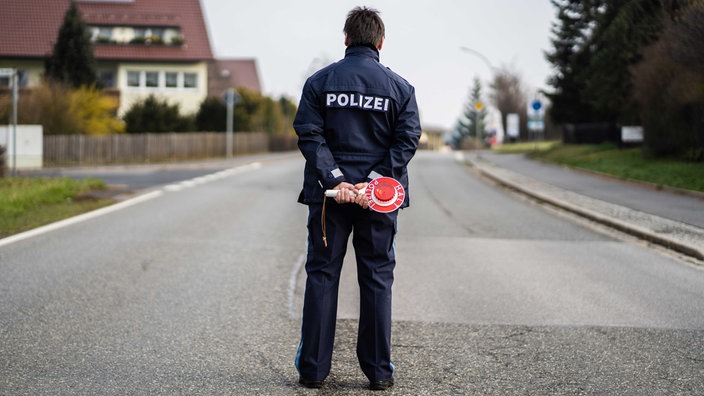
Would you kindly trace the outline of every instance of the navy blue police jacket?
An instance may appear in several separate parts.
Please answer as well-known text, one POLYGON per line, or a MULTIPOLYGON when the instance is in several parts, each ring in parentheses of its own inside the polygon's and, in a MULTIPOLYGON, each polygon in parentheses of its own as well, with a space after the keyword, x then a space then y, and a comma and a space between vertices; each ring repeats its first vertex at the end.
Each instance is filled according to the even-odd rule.
POLYGON ((403 207, 409 206, 409 198, 407 165, 415 153, 421 133, 421 129, 414 87, 401 77, 379 63, 379 51, 371 46, 354 46, 347 48, 343 59, 322 69, 306 80, 293 126, 298 136, 298 146, 306 160, 303 187, 298 201, 304 204, 323 203, 324 189, 331 189, 343 181, 354 184, 369 181, 381 176, 394 178, 402 184, 406 192, 403 207))

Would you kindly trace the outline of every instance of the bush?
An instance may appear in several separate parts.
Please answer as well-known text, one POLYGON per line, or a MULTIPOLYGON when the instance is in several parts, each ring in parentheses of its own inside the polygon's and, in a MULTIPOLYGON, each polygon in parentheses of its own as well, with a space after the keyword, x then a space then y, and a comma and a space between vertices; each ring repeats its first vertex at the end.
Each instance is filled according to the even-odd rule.
MULTIPOLYGON (((296 105, 288 98, 282 97, 277 101, 271 98, 246 89, 241 88, 237 90, 239 98, 233 109, 233 131, 243 131, 266 132, 270 134, 280 134, 293 133, 292 121, 296 111, 296 105)), ((226 131, 226 104, 218 97, 209 97, 203 101, 195 118, 196 127, 200 131, 226 131)))
POLYGON ((70 109, 73 114, 78 118, 78 122, 81 133, 92 135, 104 135, 118 133, 123 133, 125 129, 124 123, 116 116, 116 110, 118 105, 115 99, 105 95, 100 91, 94 88, 82 87, 71 92, 70 109))
POLYGON ((181 116, 178 105, 171 105, 165 100, 159 100, 154 95, 150 95, 143 101, 134 103, 126 113, 123 118, 126 125, 126 131, 129 133, 152 133, 175 132, 186 132, 195 130, 195 117, 189 116, 181 116))
MULTIPOLYGON (((79 134, 98 135, 124 132, 124 125, 116 116, 117 104, 114 99, 104 94, 98 89, 94 87, 82 87, 75 89, 65 84, 45 81, 25 95, 20 96, 18 106, 18 124, 38 124, 43 126, 44 134, 48 135, 65 134, 79 134)), ((9 120, 11 101, 1 101, 0 106, 0 120, 9 120)))
POLYGON ((196 128, 200 131, 226 131, 226 119, 227 111, 225 103, 220 99, 216 97, 207 97, 201 104, 198 112, 195 117, 196 128))

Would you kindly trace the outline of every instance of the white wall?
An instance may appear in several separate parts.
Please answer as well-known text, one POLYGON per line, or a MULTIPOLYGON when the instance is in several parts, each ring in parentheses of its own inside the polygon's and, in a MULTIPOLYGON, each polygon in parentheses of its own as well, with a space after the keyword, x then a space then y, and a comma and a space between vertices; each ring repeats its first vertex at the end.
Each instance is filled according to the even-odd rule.
POLYGON ((13 142, 14 130, 13 126, 0 126, 0 146, 4 146, 6 150, 5 156, 7 168, 12 169, 14 163, 17 169, 33 169, 42 168, 43 164, 43 129, 41 125, 17 125, 16 134, 17 139, 16 150, 16 162, 12 161, 15 157, 13 142))

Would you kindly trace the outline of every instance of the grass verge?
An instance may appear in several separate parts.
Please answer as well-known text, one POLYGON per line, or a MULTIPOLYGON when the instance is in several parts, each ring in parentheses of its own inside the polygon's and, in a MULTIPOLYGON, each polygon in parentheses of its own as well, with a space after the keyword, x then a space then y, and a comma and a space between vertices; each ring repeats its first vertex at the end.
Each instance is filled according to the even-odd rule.
POLYGON ((97 179, 75 180, 68 178, 0 178, 0 238, 1 238, 82 213, 106 206, 114 202, 108 199, 100 199, 93 196, 91 192, 107 189, 105 183, 97 179))
POLYGON ((504 144, 493 147, 494 152, 509 154, 522 153, 528 153, 536 151, 544 151, 552 148, 561 143, 557 141, 540 141, 538 142, 524 142, 518 143, 504 144))
POLYGON ((590 145, 567 145, 560 143, 550 142, 537 149, 530 149, 531 143, 525 143, 522 151, 517 148, 507 152, 525 152, 531 158, 610 175, 621 179, 648 182, 660 187, 666 186, 681 189, 704 192, 704 163, 686 162, 675 159, 650 159, 643 156, 640 148, 630 148, 620 149, 613 144, 590 145))

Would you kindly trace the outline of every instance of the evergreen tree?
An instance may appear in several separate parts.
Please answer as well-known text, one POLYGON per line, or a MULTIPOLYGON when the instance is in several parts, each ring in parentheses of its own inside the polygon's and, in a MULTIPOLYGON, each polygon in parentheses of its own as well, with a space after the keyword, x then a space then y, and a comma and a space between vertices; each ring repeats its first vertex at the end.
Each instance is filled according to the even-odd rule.
POLYGON ((96 73, 96 64, 86 26, 76 4, 72 1, 70 7, 66 13, 50 58, 45 61, 45 72, 47 79, 68 84, 75 87, 95 85, 97 80, 96 73))
POLYGON ((684 0, 550 0, 557 9, 557 22, 553 24, 552 52, 546 53, 546 58, 555 68, 555 74, 548 80, 554 91, 547 93, 552 103, 550 114, 553 121, 559 123, 604 122, 634 122, 637 114, 631 101, 632 83, 631 69, 642 59, 643 50, 659 37, 668 13, 672 15, 684 0))
POLYGON ((479 78, 475 77, 473 86, 470 93, 468 102, 465 106, 463 117, 458 123, 458 134, 462 137, 470 136, 481 142, 485 136, 485 120, 487 113, 486 106, 483 101, 482 94, 482 86, 479 78))
POLYGON ((630 68, 641 60, 643 49, 657 38, 663 28, 664 14, 660 2, 651 0, 615 0, 607 3, 597 23, 590 46, 593 50, 586 71, 583 94, 591 110, 593 121, 618 122, 634 123, 635 111, 627 108, 632 89, 630 68))
POLYGON ((551 40, 554 51, 545 53, 546 59, 555 67, 555 73, 547 82, 553 87, 553 91, 546 94, 552 102, 550 113, 552 120, 557 123, 580 122, 585 122, 591 119, 590 111, 582 95, 585 85, 584 77, 591 53, 589 43, 594 26, 605 1, 601 0, 550 0, 557 9, 557 22, 553 23, 551 40))

